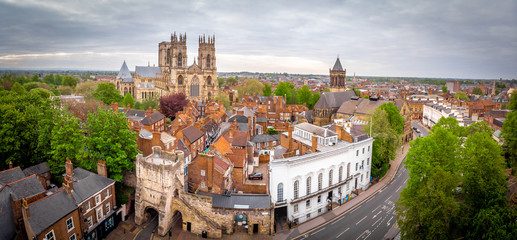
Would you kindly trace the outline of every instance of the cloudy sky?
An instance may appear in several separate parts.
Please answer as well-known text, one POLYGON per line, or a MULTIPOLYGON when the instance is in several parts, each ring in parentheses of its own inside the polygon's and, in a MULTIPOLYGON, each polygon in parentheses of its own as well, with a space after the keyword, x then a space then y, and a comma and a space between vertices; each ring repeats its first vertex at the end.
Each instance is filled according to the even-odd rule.
POLYGON ((45 69, 50 68, 104 70, 118 70, 125 59, 132 71, 136 65, 157 64, 158 42, 169 41, 171 32, 187 33, 188 60, 191 65, 197 54, 197 39, 200 34, 216 34, 217 71, 246 71, 326 74, 338 55, 347 71, 347 75, 394 76, 479 78, 517 78, 517 0, 407 0, 373 1, 354 0, 344 1, 301 1, 263 0, 209 1, 76 0, 62 1, 32 0, 0 0, 0 68, 45 69))

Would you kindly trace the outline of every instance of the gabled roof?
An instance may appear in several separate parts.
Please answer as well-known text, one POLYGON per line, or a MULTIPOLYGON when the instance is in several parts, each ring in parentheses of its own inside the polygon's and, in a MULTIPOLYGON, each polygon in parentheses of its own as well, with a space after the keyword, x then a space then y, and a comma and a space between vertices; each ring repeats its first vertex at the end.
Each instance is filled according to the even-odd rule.
POLYGON ((247 138, 248 132, 244 131, 235 131, 233 137, 232 146, 235 146, 246 147, 247 142, 247 138))
POLYGON ((108 186, 114 184, 115 181, 106 177, 88 171, 81 168, 75 168, 73 172, 73 176, 76 181, 72 183, 73 185, 72 195, 74 198, 77 205, 84 201, 92 197, 97 193, 108 186))
POLYGON ((223 156, 227 154, 232 153, 232 148, 229 142, 224 137, 220 137, 214 144, 214 146, 223 156))
POLYGON ((343 71, 343 69, 339 59, 339 56, 336 60, 336 61, 332 69, 332 71, 343 71))
POLYGON ((29 176, 35 174, 42 174, 50 171, 50 169, 47 165, 47 162, 42 162, 42 163, 35 165, 32 166, 23 170, 24 174, 27 176, 29 176))
POLYGON ((246 116, 242 115, 235 115, 231 116, 228 120, 228 122, 232 122, 236 121, 238 123, 248 123, 248 118, 246 116))
POLYGON ((157 111, 155 111, 151 114, 150 118, 149 116, 145 116, 140 122, 144 125, 151 125, 159 121, 164 119, 165 117, 165 115, 157 111))
POLYGON ((214 159, 214 169, 218 172, 223 175, 230 166, 230 163, 226 161, 222 158, 218 157, 220 156, 215 155, 213 161, 214 159))
POLYGON ((161 76, 161 68, 159 67, 141 66, 136 66, 135 69, 135 75, 138 75, 139 77, 146 78, 156 78, 161 76))
POLYGON ((339 108, 343 102, 351 100, 352 97, 356 96, 354 91, 345 91, 343 92, 324 92, 321 96, 317 103, 316 103, 314 108, 317 109, 339 108))
POLYGON ((277 141, 277 139, 271 135, 267 134, 258 134, 260 135, 255 135, 250 141, 254 143, 261 143, 268 142, 277 141))
POLYGON ((78 209, 72 197, 62 188, 59 191, 49 196, 35 202, 29 205, 30 217, 28 221, 31 227, 35 234, 40 234, 44 230, 51 226, 58 221, 76 209, 78 209))
POLYGON ((122 66, 116 78, 117 79, 122 79, 122 82, 133 82, 133 78, 127 66, 125 61, 124 61, 122 66))
POLYGON ((0 185, 6 185, 13 182, 17 181, 26 177, 22 170, 21 171, 20 167, 16 167, 14 168, 5 170, 0 172, 0 185))
POLYGON ((182 131, 184 135, 189 141, 191 143, 195 142, 197 140, 203 136, 205 134, 198 129, 193 126, 190 126, 186 128, 182 130, 182 131))
POLYGON ((12 195, 11 195, 14 201, 17 201, 22 199, 25 198, 31 197, 45 192, 45 190, 38 179, 38 178, 35 174, 30 176, 12 183, 8 184, 12 191, 12 195))

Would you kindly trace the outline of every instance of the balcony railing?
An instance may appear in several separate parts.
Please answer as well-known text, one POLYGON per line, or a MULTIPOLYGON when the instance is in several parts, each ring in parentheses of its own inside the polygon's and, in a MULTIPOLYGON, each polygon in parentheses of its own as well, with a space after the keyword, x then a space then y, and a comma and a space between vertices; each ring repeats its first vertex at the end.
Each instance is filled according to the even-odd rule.
POLYGON ((299 198, 293 199, 292 198, 291 203, 295 203, 300 202, 313 197, 330 190, 337 187, 341 186, 353 179, 353 176, 350 176, 343 181, 327 187, 317 191, 301 197, 299 198))

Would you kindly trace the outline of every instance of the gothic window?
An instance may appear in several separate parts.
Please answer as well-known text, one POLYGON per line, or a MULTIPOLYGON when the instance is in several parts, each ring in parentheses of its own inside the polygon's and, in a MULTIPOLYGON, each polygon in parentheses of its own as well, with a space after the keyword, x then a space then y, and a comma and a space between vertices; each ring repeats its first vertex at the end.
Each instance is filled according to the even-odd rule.
POLYGON ((283 185, 284 184, 280 183, 278 185, 277 192, 278 190, 277 197, 278 201, 283 201, 283 185))
POLYGON ((210 54, 208 54, 206 58, 206 68, 211 68, 210 54))
POLYGON ((311 192, 311 177, 308 177, 306 181, 306 195, 309 195, 311 192))
POLYGON ((333 170, 330 170, 329 175, 329 186, 331 186, 333 182, 333 170))
POLYGON ((297 199, 299 195, 298 192, 299 194, 299 182, 297 179, 294 183, 294 189, 293 187, 294 191, 294 199, 297 199))
POLYGON ((207 81, 207 85, 210 86, 212 85, 212 80, 211 76, 208 76, 207 81))
POLYGON ((344 166, 340 166, 339 168, 339 172, 338 181, 341 182, 342 181, 343 167, 344 166))
POLYGON ((183 85, 183 83, 184 79, 182 75, 179 75, 178 78, 178 85, 183 85))
POLYGON ((182 53, 178 54, 177 60, 177 64, 180 69, 182 66, 182 54, 180 54, 182 53))
POLYGON ((199 84, 197 76, 194 76, 193 80, 192 78, 192 83, 190 87, 190 96, 193 97, 199 97, 199 84))
POLYGON ((318 176, 318 190, 321 190, 322 188, 322 174, 321 172, 318 176))
POLYGON ((124 97, 126 95, 128 91, 127 87, 124 87, 124 97))

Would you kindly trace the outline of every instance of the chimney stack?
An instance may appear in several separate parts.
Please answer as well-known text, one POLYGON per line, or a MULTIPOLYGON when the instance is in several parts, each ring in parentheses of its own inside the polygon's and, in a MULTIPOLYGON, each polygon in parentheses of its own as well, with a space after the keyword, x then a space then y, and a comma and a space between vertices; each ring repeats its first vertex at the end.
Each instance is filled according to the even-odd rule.
POLYGON ((112 103, 112 108, 114 108, 114 112, 118 112, 118 104, 119 103, 116 102, 112 103))
POLYGON ((28 203, 26 199, 24 199, 26 198, 22 199, 22 211, 24 212, 27 219, 30 219, 30 211, 28 203))
POLYGON ((127 104, 126 109, 127 107, 126 111, 130 109, 131 108, 130 104, 127 104))
POLYGON ((315 132, 313 132, 312 137, 312 146, 311 150, 312 152, 316 152, 317 150, 317 146, 318 138, 315 132))
POLYGON ((70 159, 68 158, 67 157, 65 166, 66 170, 66 175, 71 176, 69 177, 73 176, 73 165, 70 159))
POLYGON ((250 133, 250 137, 254 136, 253 135, 252 122, 251 116, 248 116, 248 132, 250 133))
POLYGON ((288 139, 289 143, 288 141, 289 146, 287 147, 289 147, 288 150, 289 151, 293 150, 293 137, 292 139, 293 130, 294 130, 292 126, 289 126, 288 129, 288 139))
POLYGON ((212 188, 213 181, 212 177, 213 173, 214 157, 215 156, 202 156, 206 158, 207 158, 207 176, 207 186, 208 188, 212 188))
POLYGON ((147 117, 151 117, 152 112, 152 108, 150 105, 147 111, 146 110, 146 115, 147 117))
POLYGON ((12 169, 13 168, 13 164, 11 160, 9 163, 9 169, 12 169))
POLYGON ((107 177, 108 177, 107 174, 107 168, 105 162, 106 161, 98 160, 97 169, 97 174, 100 175, 107 177))

